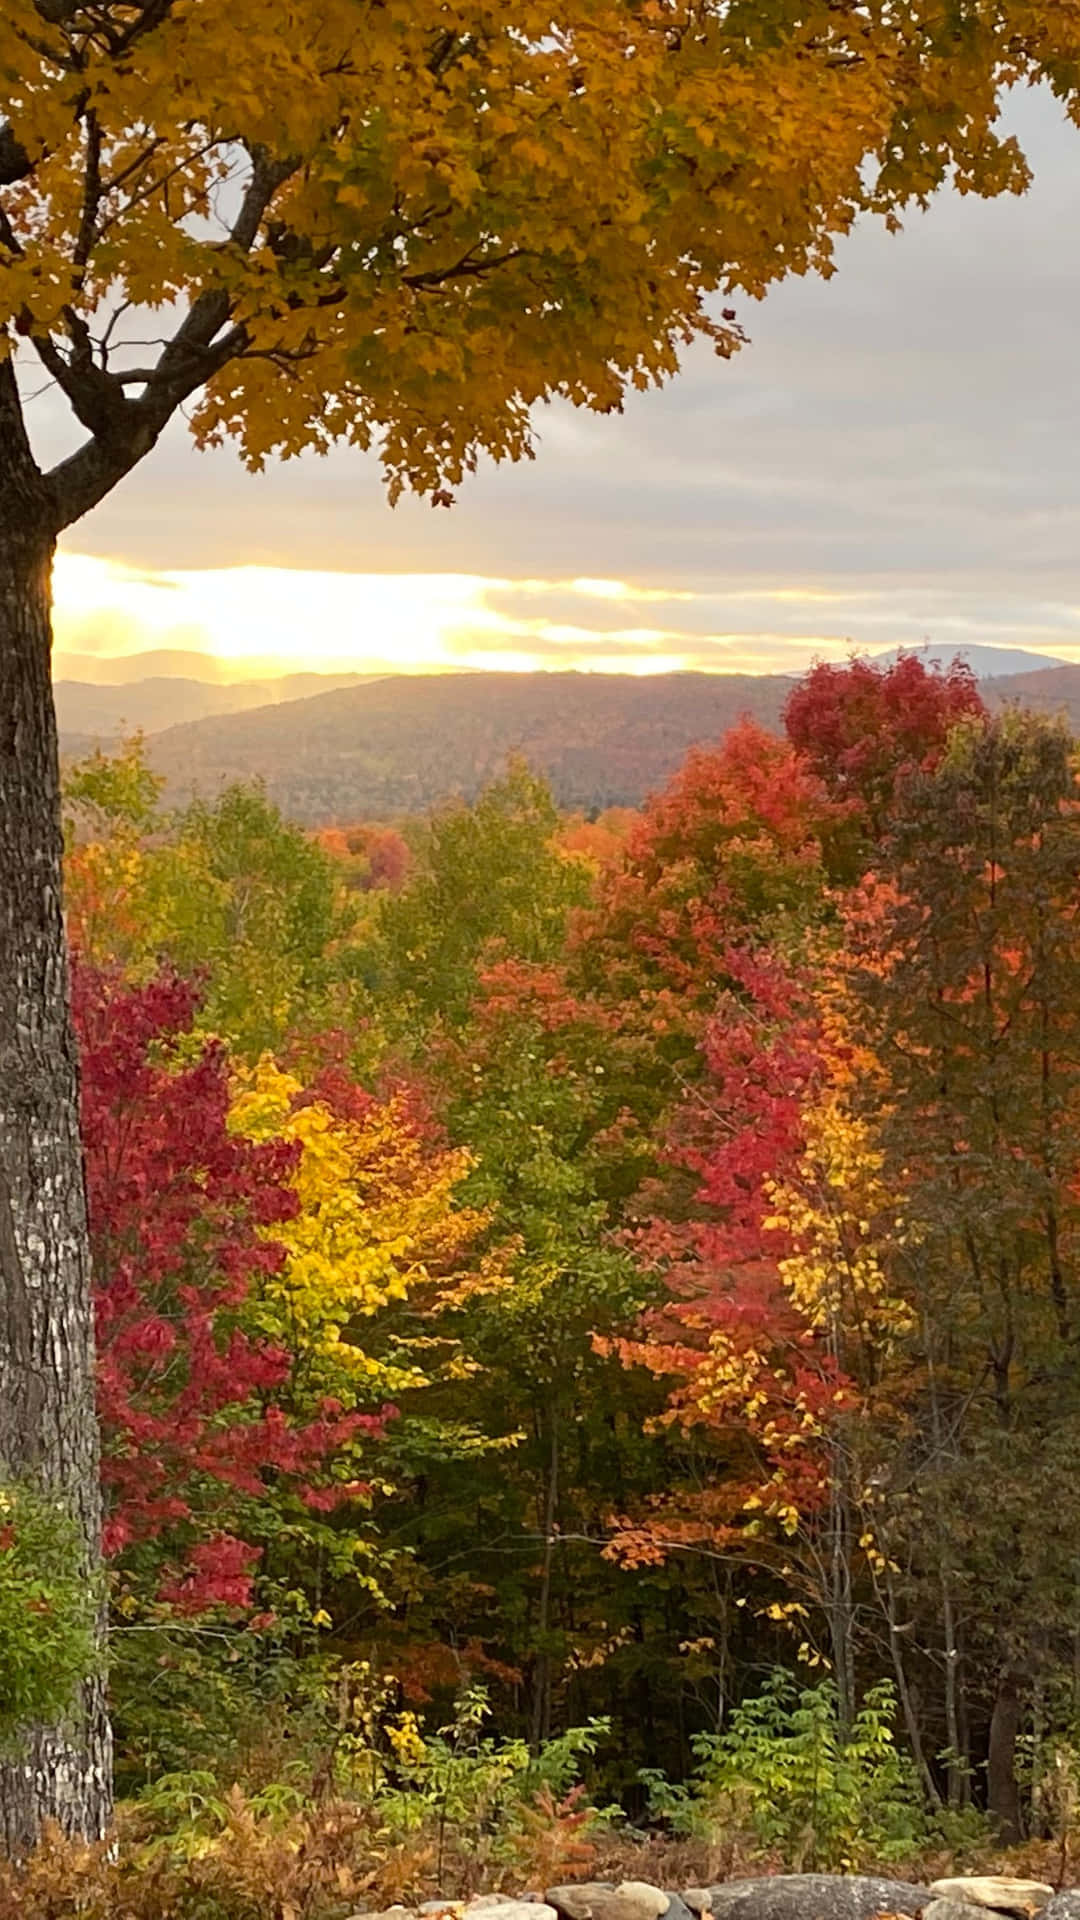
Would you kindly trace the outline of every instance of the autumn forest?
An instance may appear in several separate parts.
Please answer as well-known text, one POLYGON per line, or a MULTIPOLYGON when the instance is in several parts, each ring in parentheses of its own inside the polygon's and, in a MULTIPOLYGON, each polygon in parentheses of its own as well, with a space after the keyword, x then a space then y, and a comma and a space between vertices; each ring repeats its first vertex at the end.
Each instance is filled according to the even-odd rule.
POLYGON ((1014 709, 989 717, 965 668, 933 672, 911 657, 890 668, 818 666, 794 689, 777 735, 746 722, 690 758, 640 812, 561 817, 527 765, 424 820, 303 832, 247 787, 168 815, 136 742, 70 765, 65 778, 67 904, 94 1269, 118 1790, 152 1807, 163 1791, 264 1793, 368 1779, 382 1806, 425 1789, 435 1747, 537 1785, 549 1755, 548 1828, 575 1828, 574 1765, 630 1832, 692 1836, 726 1803, 747 1848, 799 1847, 835 1866, 1056 1833, 1077 1749, 1078 1313, 1077 802, 1074 745, 1061 724, 1014 709), (753 1769, 797 1754, 808 1725, 834 1744, 859 1734, 862 1775, 837 1787, 836 1830, 784 1831, 753 1769))
MULTIPOLYGON (((893 434, 849 423, 835 505, 787 487, 793 397, 833 323, 808 328, 755 418, 783 455, 756 491, 729 435, 760 303, 838 273, 867 233, 887 250, 937 202, 1029 202, 1028 96, 1069 140, 1080 121, 1080 7, 1067 0, 0 0, 0 1920, 417 1920, 421 1912, 510 1920, 1032 1919, 1080 1875, 1080 762, 1068 722, 981 688, 963 663, 795 642, 857 580, 871 620, 889 621, 932 546, 947 633, 975 602, 999 635, 994 545, 1023 547, 1025 638, 1075 644, 1075 563, 1045 569, 1071 442, 1063 396, 1022 447, 1040 489, 999 522, 1009 455, 917 416, 909 343, 840 372, 837 400, 900 393, 893 434), (195 494, 192 442, 214 477, 232 447, 251 510, 203 513, 233 602, 232 656, 258 658, 286 569, 365 566, 354 525, 325 560, 314 455, 366 497, 368 581, 420 581, 409 666, 424 663, 439 568, 508 671, 584 643, 583 663, 668 671, 628 709, 621 682, 544 681, 545 712, 573 719, 557 802, 495 687, 437 678, 402 703, 331 633, 351 689, 240 717, 231 763, 212 724, 87 750, 58 733, 52 592, 98 576, 174 633, 172 541, 195 494), (442 531, 479 471, 533 460, 547 425, 562 477, 514 560, 495 533, 469 563, 442 531), (729 706, 739 676, 679 677, 758 619, 751 670, 781 661, 754 719, 729 706), (666 456, 636 461, 628 426, 679 375, 684 406, 666 456), (692 386, 707 369, 732 400, 711 445, 692 386), (876 556, 854 513, 867 487, 883 499, 876 556), (849 519, 856 556, 830 575, 828 553, 849 519), (733 539, 749 590, 711 549, 733 539), (156 515, 142 463, 174 491, 156 515), (297 764, 253 780, 293 737, 297 764), (1006 1882, 936 1877, 1005 1865, 1006 1882), (653 580, 643 543, 668 529, 653 580)), ((963 325, 934 315, 932 352, 998 422, 1002 382, 982 322, 1007 306, 1013 349, 1037 360, 1024 243, 1003 249, 963 325)), ((318 633, 302 632, 288 665, 318 669, 318 633)), ((819 405, 812 436, 837 452, 833 406, 819 405)))

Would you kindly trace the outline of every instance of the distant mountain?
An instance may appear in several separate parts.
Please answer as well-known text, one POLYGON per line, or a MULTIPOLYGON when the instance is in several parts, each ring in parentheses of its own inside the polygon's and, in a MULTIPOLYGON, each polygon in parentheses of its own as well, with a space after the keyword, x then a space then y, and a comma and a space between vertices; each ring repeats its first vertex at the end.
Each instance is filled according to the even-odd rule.
POLYGON ((993 679, 1047 669, 1056 669, 1065 664, 1059 657, 1032 652, 1025 649, 984 644, 950 645, 928 643, 919 647, 896 648, 870 656, 877 663, 894 662, 903 654, 914 654, 925 663, 947 666, 956 658, 964 661, 979 680, 993 679))
POLYGON ((155 733, 172 725, 298 699, 326 691, 369 683, 370 677, 348 674, 337 676, 301 672, 279 678, 218 683, 195 677, 153 675, 122 684, 97 684, 68 679, 57 679, 54 688, 59 728, 65 751, 70 752, 72 739, 109 742, 138 730, 155 733))
POLYGON ((231 672, 228 663, 200 650, 156 649, 121 655, 109 655, 68 651, 56 647, 53 654, 53 681, 72 680, 103 686, 130 684, 141 679, 162 677, 190 679, 215 684, 226 684, 230 679, 258 677, 231 672))
POLYGON ((197 790, 209 794, 229 779, 262 777, 272 799, 292 818, 309 823, 377 818, 422 811, 454 794, 473 796, 517 750, 548 775, 559 803, 575 809, 637 803, 677 768, 691 744, 716 740, 746 713, 776 729, 793 680, 785 676, 674 674, 641 677, 566 673, 513 674, 487 672, 430 677, 397 677, 257 710, 172 726, 148 741, 149 762, 166 776, 174 800, 197 790))
POLYGON ((1015 703, 1045 713, 1062 713, 1075 733, 1080 734, 1080 665, 1058 663, 1052 669, 1012 674, 1004 678, 994 680, 983 687, 984 698, 993 706, 1015 703))
MULTIPOLYGON (((586 809, 638 802, 665 782, 693 744, 715 742, 745 714, 777 730, 792 677, 680 673, 644 677, 574 673, 486 673, 393 677, 239 709, 259 683, 217 688, 181 680, 145 681, 145 706, 141 687, 79 689, 71 704, 58 686, 64 753, 84 753, 121 716, 125 727, 146 726, 148 759, 165 777, 170 801, 213 792, 230 780, 259 778, 285 814, 307 825, 419 813, 454 795, 473 796, 518 751, 547 775, 561 806, 586 809), (154 731, 149 716, 164 704, 170 721, 201 699, 222 696, 231 707, 154 731)), ((1015 702, 1048 712, 1062 711, 1080 734, 1080 665, 1057 664, 1016 674, 984 677, 979 684, 990 706, 1015 702)), ((272 684, 275 695, 315 678, 301 675, 272 684)))

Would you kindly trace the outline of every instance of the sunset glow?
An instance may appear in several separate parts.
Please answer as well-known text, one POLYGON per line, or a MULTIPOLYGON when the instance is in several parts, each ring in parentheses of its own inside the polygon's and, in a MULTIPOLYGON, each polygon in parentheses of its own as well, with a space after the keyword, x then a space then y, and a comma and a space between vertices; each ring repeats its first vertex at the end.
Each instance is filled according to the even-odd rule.
POLYGON ((618 579, 518 580, 454 573, 352 573, 252 566, 186 571, 152 571, 75 553, 61 553, 56 564, 56 642, 62 653, 107 658, 164 649, 210 655, 226 678, 297 671, 384 673, 495 670, 575 669, 645 674, 697 669, 760 672, 791 664, 797 670, 812 656, 841 659, 850 647, 842 631, 829 631, 821 612, 835 596, 813 589, 735 588, 718 596, 635 585, 618 579))

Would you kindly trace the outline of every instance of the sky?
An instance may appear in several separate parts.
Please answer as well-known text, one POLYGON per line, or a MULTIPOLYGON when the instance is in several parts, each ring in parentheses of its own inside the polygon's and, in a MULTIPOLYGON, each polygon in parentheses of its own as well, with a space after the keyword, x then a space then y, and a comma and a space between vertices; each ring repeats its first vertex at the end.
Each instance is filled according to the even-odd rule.
MULTIPOLYGON (((736 303, 752 342, 729 364, 695 348, 681 376, 664 392, 632 396, 622 417, 588 417, 559 404, 538 413, 536 462, 481 471, 448 513, 413 500, 386 506, 375 459, 350 450, 286 463, 253 478, 230 451, 196 453, 176 421, 146 463, 65 540, 57 571, 57 646, 70 656, 180 648, 216 654, 231 676, 293 669, 368 672, 551 667, 644 672, 681 668, 770 672, 897 645, 995 643, 1080 659, 1080 137, 1048 99, 1027 95, 1008 110, 1037 173, 1028 195, 987 203, 945 194, 894 237, 869 222, 839 244, 834 278, 785 282, 761 303, 736 303)), ((49 459, 64 449, 64 431, 50 394, 31 405, 36 446, 49 459)))

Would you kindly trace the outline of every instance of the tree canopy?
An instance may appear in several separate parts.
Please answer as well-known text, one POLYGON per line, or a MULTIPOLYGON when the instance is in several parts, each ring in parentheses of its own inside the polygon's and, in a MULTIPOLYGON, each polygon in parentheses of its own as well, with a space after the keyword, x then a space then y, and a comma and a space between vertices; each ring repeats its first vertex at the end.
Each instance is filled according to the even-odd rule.
POLYGON ((834 241, 865 208, 891 219, 953 175, 963 191, 1021 190, 1029 176, 1020 150, 995 125, 1001 87, 1045 75, 1075 112, 1080 28, 1072 9, 932 0, 840 5, 828 0, 560 0, 560 4, 358 5, 352 0, 302 0, 285 14, 224 0, 11 0, 0 23, 0 334, 32 349, 90 437, 49 476, 56 528, 83 515, 149 450, 176 409, 196 394, 190 421, 200 445, 234 438, 248 466, 342 440, 379 449, 393 497, 405 486, 444 500, 482 453, 514 459, 531 451, 530 407, 557 394, 601 412, 672 374, 685 347, 702 336, 727 356, 743 339, 738 315, 712 296, 759 295, 788 272, 831 271, 834 241))

